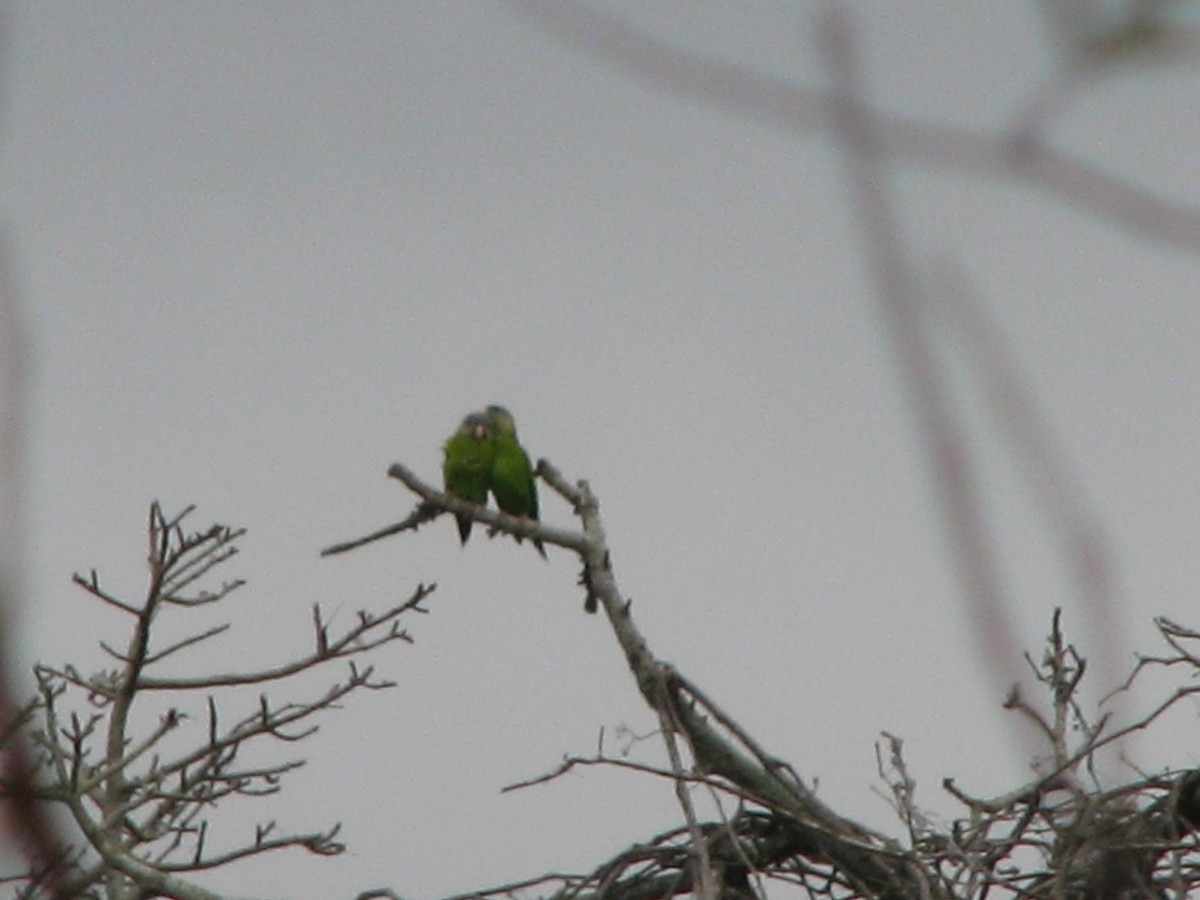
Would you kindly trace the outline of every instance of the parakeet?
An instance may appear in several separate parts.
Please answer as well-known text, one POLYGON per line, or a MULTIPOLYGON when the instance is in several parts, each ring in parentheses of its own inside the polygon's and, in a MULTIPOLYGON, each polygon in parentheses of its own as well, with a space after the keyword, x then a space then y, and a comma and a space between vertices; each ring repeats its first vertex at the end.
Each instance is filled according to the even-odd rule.
MULTIPOLYGON (((499 509, 511 515, 539 520, 537 489, 529 457, 518 441, 514 419, 507 409, 496 404, 486 408, 486 418, 492 434, 491 440, 494 450, 491 462, 491 490, 499 509)), ((533 543, 544 559, 546 554, 541 540, 534 538, 533 543)))
MULTIPOLYGON (((472 413, 464 418, 458 429, 444 445, 443 479, 446 492, 466 501, 485 506, 491 482, 495 448, 493 429, 488 416, 480 413, 472 413)), ((465 545, 471 532, 473 521, 469 516, 459 515, 457 521, 461 542, 465 545)))

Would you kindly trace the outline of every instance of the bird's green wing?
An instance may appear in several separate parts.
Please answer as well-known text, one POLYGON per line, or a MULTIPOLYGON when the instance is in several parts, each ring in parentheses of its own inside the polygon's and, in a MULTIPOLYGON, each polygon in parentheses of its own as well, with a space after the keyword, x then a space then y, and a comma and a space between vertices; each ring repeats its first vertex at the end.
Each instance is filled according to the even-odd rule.
POLYGON ((500 509, 512 515, 538 519, 537 492, 529 457, 513 436, 501 434, 495 437, 493 441, 495 450, 492 465, 491 490, 500 509))
MULTIPOLYGON (((443 478, 446 492, 476 505, 485 505, 491 482, 494 452, 491 427, 486 416, 479 414, 472 414, 467 416, 444 446, 443 478)), ((471 532, 473 521, 470 517, 459 515, 457 521, 461 542, 465 544, 471 532)))

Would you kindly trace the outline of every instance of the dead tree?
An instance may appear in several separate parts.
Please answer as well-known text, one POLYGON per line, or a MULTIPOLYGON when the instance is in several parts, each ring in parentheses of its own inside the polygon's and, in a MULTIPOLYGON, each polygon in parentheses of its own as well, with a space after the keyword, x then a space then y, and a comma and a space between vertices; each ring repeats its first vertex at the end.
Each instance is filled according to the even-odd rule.
MULTIPOLYGON (((218 896, 190 879, 196 873, 256 855, 296 848, 323 856, 342 853, 338 823, 310 832, 289 832, 273 821, 260 822, 249 836, 214 834, 208 823, 214 809, 229 797, 267 797, 282 790, 288 774, 304 764, 291 748, 317 730, 315 719, 351 694, 393 687, 359 659, 379 646, 411 640, 399 620, 417 609, 434 588, 420 584, 405 602, 380 614, 360 612, 357 623, 342 633, 332 633, 318 605, 312 608, 313 644, 275 667, 224 672, 199 670, 189 675, 162 674, 166 660, 179 664, 196 648, 228 630, 227 624, 201 628, 167 644, 157 639, 165 617, 185 618, 199 608, 225 602, 243 585, 239 580, 210 584, 213 572, 235 555, 243 530, 217 525, 193 533, 184 529, 192 507, 169 519, 156 503, 150 507, 148 527, 148 586, 140 602, 121 598, 106 590, 95 570, 73 578, 77 585, 128 621, 131 638, 123 649, 101 642, 113 668, 85 675, 73 664, 36 666, 38 694, 0 737, 1 742, 24 728, 31 737, 40 772, 33 791, 40 802, 66 809, 75 834, 49 859, 35 858, 28 870, 4 878, 21 898, 63 897, 134 898, 161 896, 192 900, 212 900, 218 896), (267 692, 275 684, 301 674, 340 666, 342 675, 306 701, 276 704, 267 692), (243 764, 246 747, 275 743, 278 762, 243 764), (181 707, 194 696, 203 698, 203 717, 194 721, 181 707), (250 711, 230 716, 225 707, 256 692, 250 711), (141 709, 161 707, 160 697, 168 706, 149 718, 141 709), (190 740, 166 740, 183 732, 190 740)), ((8 801, 13 784, 0 782, 0 801, 8 801)))
POLYGON ((1131 733, 1151 727, 1168 709, 1200 692, 1200 633, 1163 619, 1157 625, 1170 653, 1141 659, 1123 690, 1148 668, 1181 667, 1190 680, 1146 714, 1117 729, 1104 717, 1093 723, 1077 696, 1088 666, 1064 635, 1057 610, 1042 659, 1026 658, 1047 697, 1044 705, 1013 692, 1005 704, 1012 713, 1031 719, 1044 739, 1048 764, 1041 776, 999 797, 974 797, 947 778, 942 787, 964 810, 948 823, 936 824, 914 804, 914 784, 905 765, 901 739, 888 734, 878 751, 879 769, 902 827, 896 834, 884 834, 846 818, 825 804, 792 764, 769 752, 693 680, 655 656, 634 623, 632 608, 619 589, 596 499, 587 482, 568 483, 549 462, 540 460, 537 474, 570 504, 581 526, 574 532, 478 507, 431 488, 400 463, 388 470, 421 499, 411 516, 376 535, 408 530, 443 513, 466 514, 500 532, 543 540, 579 555, 584 598, 602 607, 639 693, 656 716, 669 767, 654 768, 603 755, 569 758, 548 775, 509 788, 530 787, 582 766, 628 766, 674 783, 683 820, 676 829, 646 838, 589 872, 541 877, 471 892, 460 897, 595 897, 648 900, 678 896, 733 898, 765 896, 767 884, 792 885, 805 897, 966 900, 1001 897, 1089 900, 1183 897, 1200 885, 1200 852, 1193 833, 1200 822, 1200 770, 1166 769, 1117 788, 1103 787, 1091 772, 1097 753, 1131 733), (729 815, 701 821, 689 794, 698 785, 728 800, 729 815))
MULTIPOLYGON (((879 770, 901 825, 892 835, 866 827, 829 808, 795 766, 762 746, 693 679, 653 655, 618 585, 596 498, 586 482, 569 483, 544 459, 537 474, 571 505, 579 523, 577 531, 519 519, 439 493, 399 463, 388 470, 420 498, 412 516, 380 533, 408 531, 445 513, 467 515, 501 533, 539 539, 578 555, 584 600, 602 607, 637 690, 657 719, 666 763, 656 768, 606 754, 568 758, 552 772, 508 789, 529 788, 577 767, 626 766, 671 783, 681 806, 679 826, 647 837, 587 872, 551 875, 475 891, 466 896, 658 898, 686 895, 707 898, 763 897, 771 884, 789 886, 804 897, 963 900, 1003 897, 1090 900, 1183 896, 1200 885, 1200 855, 1193 832, 1200 821, 1200 772, 1166 769, 1117 788, 1101 786, 1090 771, 1097 752, 1132 732, 1149 728, 1169 709, 1200 691, 1200 633, 1164 619, 1157 623, 1169 652, 1141 659, 1125 688, 1147 671, 1167 667, 1186 673, 1185 683, 1143 716, 1120 728, 1089 718, 1077 697, 1087 665, 1063 635, 1057 612, 1041 659, 1027 658, 1047 696, 1045 702, 1012 693, 1008 709, 1033 721, 1044 738, 1049 764, 1038 778, 999 797, 975 797, 947 778, 942 787, 964 811, 940 824, 918 809, 899 738, 887 734, 878 752, 879 770), (692 798, 698 787, 717 799, 718 817, 701 817, 692 798)), ((37 799, 67 811, 75 836, 53 856, 5 878, 22 898, 65 896, 105 898, 167 897, 220 900, 195 880, 196 873, 254 855, 297 848, 328 856, 342 852, 337 823, 310 832, 291 832, 268 820, 241 839, 209 829, 211 811, 226 798, 274 795, 303 760, 289 754, 269 764, 242 764, 243 749, 253 743, 290 747, 314 732, 313 719, 353 692, 392 687, 356 658, 387 644, 410 639, 398 620, 421 607, 432 588, 420 584, 405 602, 380 614, 360 613, 357 624, 335 636, 314 606, 312 647, 271 669, 162 675, 164 660, 178 661, 229 626, 203 627, 165 645, 155 638, 161 619, 230 600, 241 581, 205 586, 214 570, 234 556, 241 531, 219 526, 188 533, 183 524, 191 509, 168 519, 156 504, 149 512, 149 583, 143 600, 134 603, 108 592, 94 571, 74 579, 89 594, 128 619, 131 637, 123 649, 101 644, 114 666, 86 676, 75 665, 37 666, 39 692, 0 738, 25 730, 38 754, 37 799), (303 703, 275 704, 268 695, 272 684, 341 662, 345 675, 303 703), (229 717, 224 705, 247 689, 260 692, 252 712, 229 717), (202 721, 193 722, 182 707, 191 695, 204 697, 202 721), (167 701, 154 719, 134 713, 157 698, 167 701), (194 731, 182 750, 166 737, 194 731)), ((0 800, 8 800, 9 783, 0 783, 0 800)))

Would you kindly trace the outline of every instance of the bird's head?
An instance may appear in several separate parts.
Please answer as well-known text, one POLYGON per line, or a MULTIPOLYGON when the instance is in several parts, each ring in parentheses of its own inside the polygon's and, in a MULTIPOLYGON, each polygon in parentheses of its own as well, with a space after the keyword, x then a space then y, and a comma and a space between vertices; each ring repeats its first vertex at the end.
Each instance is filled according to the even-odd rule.
POLYGON ((505 407, 498 405, 489 405, 486 410, 486 416, 491 428, 495 433, 515 436, 516 432, 515 421, 512 415, 505 407))
POLYGON ((483 442, 489 440, 492 434, 492 427, 488 416, 481 413, 472 413, 465 417, 459 428, 459 432, 468 435, 477 442, 483 442))

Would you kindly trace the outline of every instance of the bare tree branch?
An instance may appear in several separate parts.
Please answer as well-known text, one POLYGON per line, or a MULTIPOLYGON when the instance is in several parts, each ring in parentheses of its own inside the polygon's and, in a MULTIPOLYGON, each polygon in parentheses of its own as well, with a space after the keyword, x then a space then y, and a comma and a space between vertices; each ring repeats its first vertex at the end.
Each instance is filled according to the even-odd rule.
MULTIPOLYGON (((202 586, 218 567, 236 555, 241 530, 215 526, 196 533, 184 530, 189 509, 168 519, 156 503, 150 509, 147 531, 150 552, 148 588, 140 605, 113 596, 102 589, 95 571, 74 581, 90 595, 134 620, 128 647, 122 651, 107 649, 119 668, 85 677, 73 666, 37 666, 39 694, 5 736, 8 741, 19 730, 30 730, 49 784, 36 788, 37 799, 66 807, 79 836, 54 862, 73 895, 111 898, 166 896, 192 900, 217 900, 217 895, 185 877, 265 853, 296 847, 318 855, 339 855, 345 848, 336 838, 341 826, 291 834, 272 821, 259 825, 248 840, 215 851, 208 848, 209 815, 226 797, 269 797, 281 791, 282 779, 305 763, 301 758, 242 765, 243 750, 252 743, 296 744, 317 732, 316 715, 337 708, 350 694, 395 686, 356 660, 388 643, 412 640, 397 621, 406 613, 419 612, 434 586, 419 585, 408 599, 383 613, 360 612, 354 625, 332 636, 318 605, 313 605, 314 648, 270 669, 183 677, 157 677, 151 673, 165 659, 179 657, 225 632, 229 625, 209 626, 159 648, 154 637, 161 618, 227 600, 241 581, 224 582, 213 591, 202 586), (265 685, 344 659, 348 674, 307 700, 279 704, 261 693, 255 708, 227 721, 220 711, 219 691, 265 685), (205 690, 207 716, 190 746, 168 751, 163 738, 190 726, 189 716, 174 707, 161 714, 152 728, 135 727, 134 708, 149 691, 187 692, 205 690), (79 694, 85 695, 85 713, 77 712, 79 694)), ((32 868, 15 880, 25 884, 21 897, 48 898, 46 870, 32 868)), ((11 797, 20 784, 0 779, 0 797, 11 797)))

